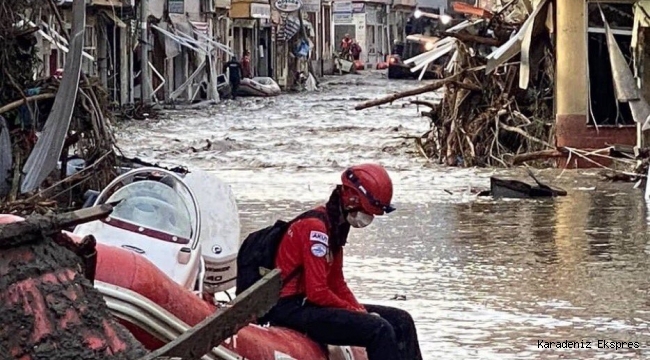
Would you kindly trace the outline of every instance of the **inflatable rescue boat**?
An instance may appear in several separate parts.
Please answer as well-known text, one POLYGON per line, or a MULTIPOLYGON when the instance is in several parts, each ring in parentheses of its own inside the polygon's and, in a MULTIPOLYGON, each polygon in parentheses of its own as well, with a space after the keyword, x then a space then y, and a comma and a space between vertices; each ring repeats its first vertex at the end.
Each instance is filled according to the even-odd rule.
POLYGON ((237 90, 237 96, 252 96, 265 97, 276 96, 280 94, 281 90, 279 86, 272 78, 268 77, 256 77, 252 78, 246 78, 242 79, 239 86, 237 90))
MULTIPOLYGON (((240 227, 236 200, 229 187, 211 174, 201 171, 193 171, 183 176, 159 168, 138 168, 119 176, 100 193, 92 206, 119 201, 110 217, 80 225, 75 228, 73 236, 94 235, 97 241, 97 262, 95 286, 102 294, 113 315, 149 350, 153 350, 172 340, 207 317, 218 309, 215 296, 233 289, 236 276, 236 258, 240 243, 240 227)), ((290 360, 366 360, 365 349, 353 347, 326 346, 316 343, 304 335, 286 328, 249 324, 203 359, 290 360)))

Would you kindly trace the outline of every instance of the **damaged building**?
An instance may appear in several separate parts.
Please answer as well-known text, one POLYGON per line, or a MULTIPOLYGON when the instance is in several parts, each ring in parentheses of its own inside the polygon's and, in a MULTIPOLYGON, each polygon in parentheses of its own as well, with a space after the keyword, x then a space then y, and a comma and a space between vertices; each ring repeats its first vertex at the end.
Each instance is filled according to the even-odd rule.
MULTIPOLYGON (((642 129, 650 114, 647 101, 650 84, 646 69, 650 61, 645 59, 646 46, 644 46, 649 18, 646 9, 650 1, 591 1, 577 0, 543 1, 533 3, 535 9, 528 20, 533 28, 534 23, 545 23, 550 32, 555 50, 554 99, 555 125, 555 144, 558 149, 579 149, 589 152, 597 152, 613 145, 648 146, 642 129)), ((565 166, 590 167, 609 162, 603 157, 574 157, 569 165, 563 160, 558 165, 565 166)), ((521 50, 522 68, 533 65, 524 63, 527 56, 523 51, 531 51, 529 35, 520 29, 521 39, 519 46, 521 50)))
POLYGON ((446 58, 440 80, 418 89, 357 105, 358 110, 416 94, 444 89, 442 103, 416 102, 430 107, 431 130, 422 137, 421 152, 427 157, 452 166, 504 166, 535 160, 556 159, 559 166, 582 167, 601 166, 611 160, 608 156, 616 144, 629 149, 647 147, 650 112, 647 97, 650 87, 650 61, 646 59, 650 1, 518 0, 480 0, 475 5, 459 2, 452 3, 453 10, 465 18, 458 23, 453 23, 427 52, 405 60, 420 77, 439 59, 446 58))
MULTIPOLYGON (((644 81, 642 42, 637 41, 646 29, 638 26, 640 20, 647 18, 638 2, 616 3, 589 1, 566 0, 556 2, 556 55, 557 59, 556 82, 556 138, 558 147, 572 147, 584 149, 601 149, 613 144, 642 145, 641 128, 649 114, 645 103, 637 112, 639 99, 645 98, 644 94, 650 86, 650 82, 644 81)), ((582 161, 579 165, 589 166, 582 161)))

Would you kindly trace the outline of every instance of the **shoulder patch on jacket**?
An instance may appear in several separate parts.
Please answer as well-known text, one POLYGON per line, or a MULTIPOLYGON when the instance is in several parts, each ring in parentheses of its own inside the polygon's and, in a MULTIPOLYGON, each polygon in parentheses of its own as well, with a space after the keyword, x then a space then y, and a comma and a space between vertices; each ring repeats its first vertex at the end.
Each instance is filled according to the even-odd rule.
POLYGON ((310 239, 311 241, 315 241, 326 245, 329 245, 328 240, 328 235, 320 231, 316 231, 312 230, 310 233, 310 239))
POLYGON ((311 245, 311 253, 316 257, 321 258, 328 254, 328 249, 325 245, 318 243, 311 245))

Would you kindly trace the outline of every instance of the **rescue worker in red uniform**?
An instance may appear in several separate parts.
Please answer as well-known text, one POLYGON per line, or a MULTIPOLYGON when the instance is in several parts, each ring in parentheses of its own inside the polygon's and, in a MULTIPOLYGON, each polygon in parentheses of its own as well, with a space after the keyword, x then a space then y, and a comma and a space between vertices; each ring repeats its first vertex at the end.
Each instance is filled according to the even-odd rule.
POLYGON ((349 34, 345 34, 343 39, 341 40, 340 49, 341 56, 346 59, 350 53, 351 46, 353 41, 352 40, 349 34))
POLYGON ((343 274, 343 248, 346 243, 350 227, 361 228, 368 226, 375 217, 395 210, 390 204, 393 192, 392 182, 387 172, 381 165, 363 164, 348 168, 342 175, 342 184, 337 186, 326 205, 315 208, 326 215, 321 219, 310 217, 301 219, 291 224, 281 242, 276 258, 276 266, 287 280, 281 291, 281 298, 265 318, 274 325, 287 327, 303 333, 319 343, 332 345, 365 347, 370 360, 422 360, 415 326, 412 317, 404 310, 385 306, 360 304, 346 284, 343 274), (295 272, 297 276, 287 276, 295 272))

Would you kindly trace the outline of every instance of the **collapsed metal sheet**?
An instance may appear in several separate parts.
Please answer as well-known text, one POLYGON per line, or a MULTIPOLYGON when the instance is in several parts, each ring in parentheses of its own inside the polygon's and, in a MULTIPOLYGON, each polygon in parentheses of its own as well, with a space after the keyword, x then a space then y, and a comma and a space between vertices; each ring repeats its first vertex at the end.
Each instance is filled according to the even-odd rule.
POLYGON ((623 54, 618 44, 615 39, 610 27, 601 10, 601 14, 604 23, 608 50, 613 80, 618 102, 628 102, 633 118, 636 123, 643 124, 642 130, 646 130, 650 128, 650 106, 646 100, 641 96, 633 74, 625 59, 623 54))
POLYGON ((73 20, 70 44, 70 50, 67 54, 63 78, 55 98, 53 106, 43 129, 42 133, 22 170, 25 176, 21 184, 21 192, 25 193, 36 189, 49 174, 55 169, 64 144, 76 101, 81 73, 82 55, 86 17, 85 0, 74 0, 73 7, 73 20))
POLYGON ((532 37, 534 33, 533 29, 534 28, 540 14, 547 15, 547 12, 542 10, 547 9, 548 0, 542 0, 526 20, 517 33, 504 44, 487 56, 488 62, 486 68, 487 75, 522 51, 522 43, 525 41, 526 45, 529 46, 529 40, 526 41, 526 37, 532 37))
POLYGON ((604 22, 605 28, 607 45, 614 84, 617 100, 621 102, 628 102, 632 100, 637 100, 640 98, 638 88, 633 75, 627 63, 621 50, 616 41, 609 25, 607 22, 604 22))

